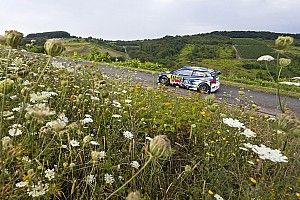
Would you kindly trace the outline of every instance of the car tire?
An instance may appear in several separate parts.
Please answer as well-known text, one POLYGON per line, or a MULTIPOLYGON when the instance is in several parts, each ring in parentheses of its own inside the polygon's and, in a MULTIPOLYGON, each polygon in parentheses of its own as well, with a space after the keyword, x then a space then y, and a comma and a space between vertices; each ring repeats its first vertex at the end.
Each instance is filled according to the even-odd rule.
POLYGON ((209 94, 210 93, 210 89, 209 85, 205 84, 200 84, 198 88, 198 91, 201 92, 209 94))
POLYGON ((171 83, 170 82, 169 78, 165 76, 161 76, 160 78, 159 76, 159 83, 163 84, 163 85, 167 86, 171 83))

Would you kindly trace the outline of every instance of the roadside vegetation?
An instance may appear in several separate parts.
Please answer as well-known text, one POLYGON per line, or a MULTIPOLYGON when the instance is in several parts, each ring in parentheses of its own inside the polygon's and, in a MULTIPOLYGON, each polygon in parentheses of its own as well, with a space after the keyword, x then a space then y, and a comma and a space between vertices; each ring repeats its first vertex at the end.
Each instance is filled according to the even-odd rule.
MULTIPOLYGON (((300 123, 289 113, 274 117, 259 115, 255 112, 255 105, 240 91, 240 107, 229 107, 224 104, 216 102, 213 95, 206 96, 203 101, 199 101, 199 94, 192 93, 188 96, 181 96, 167 92, 168 88, 153 89, 131 84, 129 80, 112 80, 102 75, 96 68, 82 65, 66 66, 62 63, 52 61, 50 57, 59 55, 65 48, 60 40, 48 40, 45 45, 47 56, 39 54, 25 54, 16 50, 0 48, 0 109, 1 117, 0 132, 1 136, 0 199, 143 199, 147 200, 161 199, 296 199, 300 197, 299 175, 300 169, 298 148, 300 144, 300 123)), ((18 40, 13 39, 10 45, 15 46, 18 40)))

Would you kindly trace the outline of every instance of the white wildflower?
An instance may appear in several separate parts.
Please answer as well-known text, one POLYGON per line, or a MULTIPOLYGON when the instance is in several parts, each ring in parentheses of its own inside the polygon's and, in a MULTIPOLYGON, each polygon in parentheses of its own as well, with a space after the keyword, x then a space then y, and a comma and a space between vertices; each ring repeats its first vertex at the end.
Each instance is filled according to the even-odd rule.
POLYGON ((122 118, 122 116, 117 114, 113 114, 112 117, 115 118, 122 118))
POLYGON ((76 140, 72 140, 71 139, 70 144, 72 147, 76 147, 80 146, 80 143, 76 140))
POLYGON ((66 122, 60 119, 56 119, 58 120, 51 121, 47 123, 46 122, 46 127, 49 127, 56 131, 59 131, 65 128, 67 124, 66 123, 66 122))
POLYGON ((44 103, 39 103, 41 104, 36 104, 32 106, 33 105, 29 105, 26 109, 27 112, 26 115, 33 116, 38 118, 54 115, 55 113, 55 111, 50 111, 50 108, 44 103))
POLYGON ((30 82, 27 80, 26 80, 21 84, 25 86, 30 85, 30 82))
POLYGON ((192 128, 196 128, 196 124, 192 124, 191 127, 192 128))
POLYGON ((90 141, 90 144, 93 145, 97 146, 100 145, 97 141, 90 141))
POLYGON ((105 151, 99 151, 101 152, 96 151, 92 151, 91 153, 91 157, 93 162, 98 162, 96 161, 104 159, 106 155, 105 151))
POLYGON ((219 194, 215 194, 214 197, 216 200, 224 200, 219 194))
POLYGON ((14 100, 17 99, 17 95, 12 95, 14 96, 10 96, 10 99, 14 100))
POLYGON ((23 156, 22 161, 29 163, 31 163, 31 158, 30 160, 28 156, 23 156))
POLYGON ((12 111, 15 112, 20 112, 22 108, 23 107, 18 106, 20 107, 13 108, 12 111))
POLYGON ((280 150, 274 149, 269 148, 262 144, 260 146, 256 145, 252 145, 252 144, 247 143, 243 145, 247 148, 250 148, 253 152, 257 153, 260 158, 264 160, 269 160, 273 162, 288 162, 288 158, 282 154, 280 150))
POLYGON ((249 164, 254 165, 255 165, 255 163, 251 161, 247 161, 249 164))
POLYGON ((30 187, 27 191, 28 195, 34 197, 38 197, 43 195, 48 191, 49 185, 47 184, 42 184, 42 182, 38 182, 38 183, 36 186, 35 184, 30 187))
POLYGON ((28 182, 26 181, 23 181, 16 183, 16 187, 20 188, 24 187, 28 185, 28 182))
POLYGON ((130 104, 132 103, 132 100, 128 99, 127 100, 126 98, 125 103, 130 104))
POLYGON ((3 111, 3 115, 2 113, 3 117, 8 117, 14 114, 13 112, 9 111, 3 111))
POLYGON ((114 107, 121 108, 121 105, 118 101, 114 100, 113 100, 112 104, 114 107))
POLYGON ((246 136, 247 138, 256 137, 256 133, 251 130, 247 128, 240 134, 246 136))
POLYGON ((98 97, 92 96, 91 95, 91 100, 99 101, 100 99, 98 97))
POLYGON ((86 114, 84 119, 80 122, 82 122, 82 124, 86 124, 94 122, 93 121, 92 116, 87 114, 86 114))
POLYGON ((140 165, 138 162, 139 161, 132 161, 130 164, 133 168, 138 169, 139 169, 140 165))
POLYGON ((229 126, 232 127, 241 129, 239 128, 245 128, 244 124, 239 121, 240 120, 229 118, 223 118, 223 123, 224 123, 229 126))
POLYGON ((248 151, 248 149, 243 147, 240 147, 238 148, 244 151, 248 151))
POLYGON ((110 184, 114 183, 115 180, 114 179, 112 175, 107 173, 104 175, 104 179, 107 184, 110 184))
POLYGON ((85 180, 87 184, 92 184, 95 180, 95 175, 89 174, 91 175, 86 176, 85 180))
POLYGON ((269 62, 275 59, 271 56, 269 55, 265 55, 260 57, 256 60, 259 61, 267 61, 269 62))
POLYGON ((15 118, 14 116, 9 116, 11 117, 7 117, 6 120, 11 120, 15 118))
POLYGON ((292 85, 296 86, 300 86, 300 82, 290 82, 286 81, 284 82, 278 82, 281 84, 292 86, 292 85))
POLYGON ((67 149, 67 145, 61 145, 61 148, 67 149))
POLYGON ((19 128, 23 127, 19 124, 15 124, 13 125, 12 125, 8 132, 9 135, 12 136, 17 136, 22 134, 22 130, 19 128))
POLYGON ((130 132, 129 131, 125 131, 124 133, 123 131, 123 136, 127 138, 128 139, 133 139, 134 135, 130 132))
POLYGON ((54 169, 47 169, 45 172, 45 177, 50 181, 55 178, 55 174, 54 169))

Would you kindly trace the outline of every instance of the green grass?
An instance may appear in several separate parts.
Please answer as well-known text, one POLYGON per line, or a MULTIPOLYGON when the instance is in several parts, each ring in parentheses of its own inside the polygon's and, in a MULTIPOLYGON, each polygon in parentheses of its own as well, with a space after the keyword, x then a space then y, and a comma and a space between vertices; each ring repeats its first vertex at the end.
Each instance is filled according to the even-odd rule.
POLYGON ((108 53, 110 56, 115 57, 123 57, 127 58, 128 56, 126 53, 114 50, 105 46, 92 43, 83 41, 77 42, 79 41, 75 41, 72 39, 65 39, 65 44, 66 50, 64 53, 65 56, 69 56, 70 57, 74 56, 74 53, 79 55, 81 56, 85 56, 91 53, 92 49, 95 49, 104 54, 108 53))
MULTIPOLYGON (((7 51, 0 49, 0 59, 1 75, 0 85, 1 141, 0 199, 30 199, 28 191, 33 191, 33 185, 40 182, 49 186, 38 199, 104 199, 119 188, 138 171, 129 164, 136 160, 142 167, 150 157, 149 141, 145 138, 160 135, 167 135, 171 142, 172 154, 166 159, 157 159, 153 161, 127 185, 110 199, 125 199, 129 192, 138 190, 146 200, 167 199, 173 200, 190 199, 214 199, 213 195, 217 193, 225 199, 296 199, 296 193, 300 192, 299 179, 300 169, 298 148, 300 144, 298 122, 289 116, 282 117, 271 120, 262 115, 257 115, 254 110, 247 110, 247 105, 238 108, 228 107, 224 104, 215 102, 213 95, 199 101, 199 94, 192 93, 185 97, 168 92, 164 87, 157 89, 143 87, 126 82, 114 82, 107 80, 93 67, 81 66, 65 67, 59 63, 46 65, 47 58, 36 54, 28 58, 14 51, 7 60, 7 51), (288 158, 288 163, 275 163, 268 160, 260 160, 256 153, 239 149, 244 143, 263 144, 273 149, 280 149, 288 158), (239 129, 230 127, 222 122, 225 117, 237 118, 258 135, 254 138, 245 138, 239 129), (59 126, 50 126, 49 121, 53 125, 61 114, 65 114, 69 121, 59 126), (92 151, 103 151, 107 154, 103 159, 92 157, 92 151), (33 107, 43 102, 52 113, 33 107), (105 174, 111 174, 115 180, 111 185, 105 181, 105 174), (17 136, 10 136, 15 132, 11 129, 14 124, 23 133, 17 136), (54 169, 54 177, 50 179, 44 175, 47 169, 54 169), (129 131, 133 134, 134 140, 122 136, 124 131, 129 131), (41 95, 43 91, 54 92, 58 94, 50 97, 41 95), (84 124, 82 120, 86 118, 87 113, 94 122, 84 124), (13 80, 12 84, 4 86, 2 80, 6 78, 13 80), (15 185, 21 181, 28 182, 27 186, 20 188, 15 185), (88 175, 94 175, 94 181, 90 183, 86 181, 88 175), (72 146, 72 140, 79 141, 79 147, 72 146), (90 139, 100 144, 96 146, 89 143, 90 139), (115 118, 114 115, 120 115, 120 118, 115 118), (12 61, 19 64, 13 66, 12 61)), ((242 95, 241 100, 247 102, 242 95)))
POLYGON ((274 55, 274 53, 275 51, 271 48, 265 45, 237 45, 235 46, 238 52, 241 57, 241 58, 246 59, 255 59, 255 60, 261 56, 266 55, 274 55))
POLYGON ((260 45, 265 44, 262 42, 264 41, 260 39, 246 38, 231 38, 230 40, 232 41, 234 45, 260 45))

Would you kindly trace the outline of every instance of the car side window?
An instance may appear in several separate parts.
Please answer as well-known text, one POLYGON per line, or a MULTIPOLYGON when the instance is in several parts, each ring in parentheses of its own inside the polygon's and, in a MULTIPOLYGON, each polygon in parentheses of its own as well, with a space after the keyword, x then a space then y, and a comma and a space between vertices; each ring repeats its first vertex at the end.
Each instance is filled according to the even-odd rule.
POLYGON ((194 70, 192 76, 206 77, 207 75, 207 73, 200 71, 194 70))
POLYGON ((175 73, 172 73, 176 75, 187 76, 191 76, 193 71, 191 70, 181 69, 183 70, 177 70, 173 72, 175 73))

